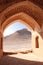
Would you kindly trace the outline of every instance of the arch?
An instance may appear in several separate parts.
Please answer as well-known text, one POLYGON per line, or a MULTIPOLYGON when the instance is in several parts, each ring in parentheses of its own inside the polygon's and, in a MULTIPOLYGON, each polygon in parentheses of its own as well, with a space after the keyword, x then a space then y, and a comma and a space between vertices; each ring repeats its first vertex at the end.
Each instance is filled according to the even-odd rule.
POLYGON ((2 31, 3 29, 3 32, 6 27, 7 26, 11 23, 16 21, 19 20, 21 21, 19 22, 21 22, 27 26, 32 30, 36 30, 36 31, 41 28, 40 27, 38 24, 33 18, 26 14, 22 12, 17 14, 16 14, 7 19, 2 25, 2 31))
MULTIPOLYGON (((40 27, 38 23, 30 16, 25 13, 21 12, 22 13, 18 13, 6 19, 8 20, 4 21, 3 25, 2 23, 2 29, 4 33, 5 28, 11 24, 15 22, 19 21, 24 24, 32 30, 30 31, 34 30, 32 31, 36 30, 37 32, 37 29, 40 29, 40 27)), ((32 42, 32 44, 33 44, 33 43, 32 42)))

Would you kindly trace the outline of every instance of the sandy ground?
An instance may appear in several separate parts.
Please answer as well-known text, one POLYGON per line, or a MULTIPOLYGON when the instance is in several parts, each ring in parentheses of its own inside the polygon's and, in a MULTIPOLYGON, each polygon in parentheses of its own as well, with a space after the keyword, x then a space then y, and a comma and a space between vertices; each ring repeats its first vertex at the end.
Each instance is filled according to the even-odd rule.
POLYGON ((3 56, 2 60, 0 61, 0 65, 37 65, 35 64, 39 65, 43 65, 43 58, 37 56, 32 53, 24 54, 19 53, 14 55, 9 55, 3 56))
POLYGON ((14 57, 23 59, 27 60, 36 61, 43 62, 43 58, 38 56, 33 53, 24 54, 20 53, 13 55, 9 55, 10 57, 14 57))

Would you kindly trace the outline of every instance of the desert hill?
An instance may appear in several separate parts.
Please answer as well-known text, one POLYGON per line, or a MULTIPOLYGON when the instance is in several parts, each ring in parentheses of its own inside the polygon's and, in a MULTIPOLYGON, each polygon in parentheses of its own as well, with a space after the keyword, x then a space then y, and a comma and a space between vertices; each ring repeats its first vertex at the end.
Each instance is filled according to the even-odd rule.
POLYGON ((24 28, 24 29, 19 30, 12 34, 8 36, 4 37, 4 48, 3 46, 4 51, 16 51, 14 50, 18 51, 16 50, 22 50, 31 48, 31 32, 24 28))

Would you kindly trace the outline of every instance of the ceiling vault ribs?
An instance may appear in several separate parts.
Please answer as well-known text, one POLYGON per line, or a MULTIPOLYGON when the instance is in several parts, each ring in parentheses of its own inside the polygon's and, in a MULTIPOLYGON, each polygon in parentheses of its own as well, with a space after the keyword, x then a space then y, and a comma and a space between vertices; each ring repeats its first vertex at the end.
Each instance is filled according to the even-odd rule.
POLYGON ((14 4, 20 2, 25 1, 29 1, 35 4, 41 8, 43 9, 43 0, 0 0, 0 12, 1 12, 7 7, 10 5, 12 5, 14 2, 14 4))
MULTIPOLYGON (((6 13, 1 16, 0 17, 2 21, 2 24, 5 20, 11 16, 17 13, 16 13, 23 12, 31 16, 32 17, 36 20, 38 24, 41 26, 43 22, 43 12, 41 8, 39 8, 29 1, 28 2, 26 1, 26 2, 24 2, 24 3, 22 2, 22 4, 16 7, 14 3, 14 6, 12 5, 11 6, 13 6, 11 9, 11 10, 8 10, 8 12, 6 11, 6 13), (41 23, 40 23, 41 20, 41 23), (15 7, 13 8, 13 7, 15 7), (27 3, 26 2, 27 2, 27 3), (2 18, 1 17, 2 17, 2 18), (3 19, 3 20, 2 19, 3 19)), ((10 9, 10 6, 9 6, 9 9, 10 9)), ((20 4, 21 2, 19 3, 20 4)), ((18 4, 18 3, 17 4, 18 4)))

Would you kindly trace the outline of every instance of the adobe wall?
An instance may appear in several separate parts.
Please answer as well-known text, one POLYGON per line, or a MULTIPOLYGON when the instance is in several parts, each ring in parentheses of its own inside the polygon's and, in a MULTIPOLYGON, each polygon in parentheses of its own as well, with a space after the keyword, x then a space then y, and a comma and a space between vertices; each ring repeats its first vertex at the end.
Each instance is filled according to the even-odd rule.
POLYGON ((33 53, 41 57, 43 57, 43 40, 41 36, 40 37, 40 33, 39 35, 35 30, 32 34, 32 38, 33 48, 33 53), (38 38, 39 48, 36 48, 36 44, 37 44, 36 38, 38 35, 38 38))

